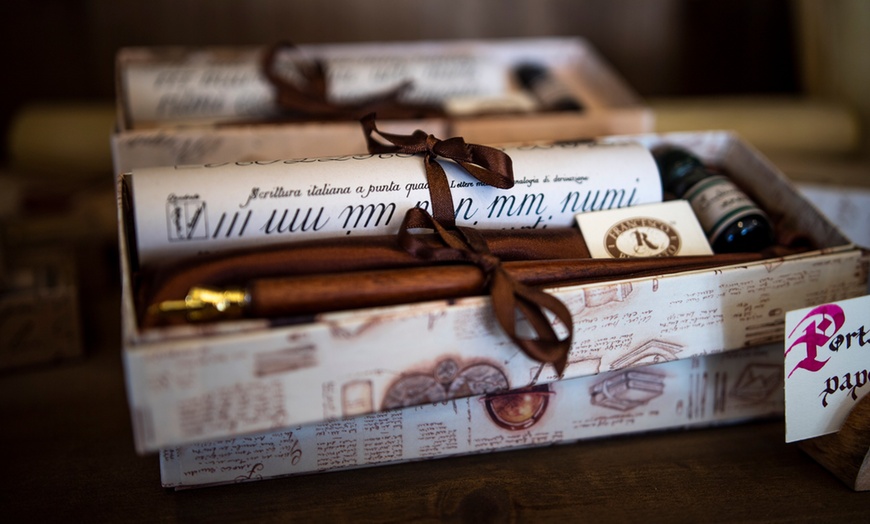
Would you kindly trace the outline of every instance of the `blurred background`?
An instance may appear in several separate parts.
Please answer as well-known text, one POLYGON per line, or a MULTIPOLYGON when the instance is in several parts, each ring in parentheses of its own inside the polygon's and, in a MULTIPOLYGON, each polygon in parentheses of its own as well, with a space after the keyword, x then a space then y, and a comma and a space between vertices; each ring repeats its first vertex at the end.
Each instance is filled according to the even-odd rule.
MULTIPOLYGON (((45 273, 16 273, 24 247, 51 246, 56 253, 47 257, 56 265, 66 254, 75 290, 87 293, 115 290, 116 274, 114 187, 109 139, 114 123, 114 58, 119 48, 131 46, 188 45, 265 45, 284 39, 298 44, 562 36, 583 37, 654 110, 657 131, 733 129, 761 150, 816 199, 837 214, 838 223, 855 226, 856 236, 867 233, 870 175, 870 3, 863 0, 542 0, 440 0, 435 2, 327 0, 290 2, 279 0, 32 0, 4 3, 0 16, 3 86, 0 101, 0 204, 2 287, 33 286, 45 273)), ((0 337, 24 337, 25 327, 0 322, 0 337)), ((85 337, 94 327, 95 319, 84 318, 85 337)))
MULTIPOLYGON (((810 96, 841 104, 860 113, 865 126, 870 112, 869 89, 870 7, 863 0, 728 0, 479 0, 473 1, 450 0, 426 3, 396 0, 293 2, 278 0, 148 0, 36 0, 9 3, 2 8, 2 53, 5 66, 4 96, 0 106, 0 123, 6 131, 18 111, 30 103, 49 101, 111 101, 114 95, 114 57, 120 46, 159 45, 223 45, 268 44, 283 38, 298 43, 423 40, 552 36, 579 36, 587 39, 639 94, 647 98, 725 95, 779 95, 810 96)), ((5 158, 10 154, 8 140, 3 143, 5 158)))
MULTIPOLYGON (((716 111, 716 102, 732 102, 733 96, 752 104, 761 96, 773 108, 808 109, 818 109, 817 117, 834 125, 829 129, 792 129, 793 140, 807 140, 797 134, 817 135, 815 148, 843 154, 868 149, 868 137, 861 131, 870 125, 870 32, 870 4, 861 0, 728 0, 500 0, 409 2, 398 0, 287 2, 280 0, 148 0, 37 0, 7 3, 2 9, 3 98, 0 102, 0 129, 4 131, 0 157, 7 165, 29 152, 16 150, 16 123, 33 105, 51 102, 110 106, 114 96, 114 57, 123 46, 268 44, 283 39, 303 43, 467 39, 550 36, 583 36, 653 108, 661 108, 660 128, 701 125, 678 111, 687 106, 698 118, 709 117, 712 125, 724 116, 716 111), (823 119, 825 108, 842 119, 823 119)), ((742 116, 741 107, 726 106, 732 117, 742 116)), ((747 133, 764 147, 767 143, 748 128, 747 133)), ((741 126, 738 119, 721 122, 741 126)), ((786 140, 768 136, 766 141, 786 140)))

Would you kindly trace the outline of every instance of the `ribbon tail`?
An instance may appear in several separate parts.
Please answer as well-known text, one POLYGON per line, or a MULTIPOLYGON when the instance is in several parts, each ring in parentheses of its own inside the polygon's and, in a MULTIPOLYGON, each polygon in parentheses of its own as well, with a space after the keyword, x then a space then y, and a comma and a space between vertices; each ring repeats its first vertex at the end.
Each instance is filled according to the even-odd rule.
POLYGON ((342 109, 328 102, 326 95, 326 75, 322 61, 303 57, 301 51, 293 44, 289 42, 278 42, 267 49, 263 56, 260 67, 263 74, 272 85, 276 92, 276 101, 279 107, 285 110, 309 114, 316 114, 321 113, 326 115, 337 114, 342 109), (292 52, 297 56, 295 62, 296 71, 304 81, 304 86, 297 85, 292 81, 285 78, 278 72, 278 57, 281 52, 288 53, 292 52))
POLYGON ((476 144, 466 144, 467 150, 470 156, 470 161, 456 161, 467 171, 479 180, 489 185, 502 189, 511 189, 514 185, 514 178, 512 160, 504 151, 488 146, 476 144))
POLYGON ((424 159, 432 209, 432 214, 437 222, 445 228, 452 229, 455 227, 455 214, 451 190, 449 184, 446 174, 443 168, 431 154, 427 154, 424 159))
POLYGON ((491 288, 491 293, 494 312, 502 328, 511 340, 529 357, 540 362, 552 364, 560 377, 564 373, 573 336, 572 329, 573 324, 570 312, 564 304, 553 296, 522 284, 512 279, 500 268, 494 273, 491 288), (528 322, 537 337, 531 338, 522 337, 516 333, 516 314, 518 310, 528 322), (560 340, 545 311, 551 312, 568 330, 567 336, 560 340))
POLYGON ((426 139, 428 135, 421 130, 416 130, 410 135, 402 135, 381 131, 376 124, 376 113, 370 112, 360 119, 361 124, 369 153, 374 154, 403 152, 412 154, 426 151, 426 139), (384 144, 375 137, 380 137, 390 143, 384 144))

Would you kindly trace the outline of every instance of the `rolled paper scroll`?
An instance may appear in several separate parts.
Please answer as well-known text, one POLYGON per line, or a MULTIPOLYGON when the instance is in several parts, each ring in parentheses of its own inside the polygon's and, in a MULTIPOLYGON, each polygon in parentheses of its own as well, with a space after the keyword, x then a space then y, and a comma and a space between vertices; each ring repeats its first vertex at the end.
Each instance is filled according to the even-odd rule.
MULTIPOLYGON (((266 246, 315 238, 394 234, 408 208, 432 208, 424 163, 417 154, 388 153, 344 157, 137 169, 130 175, 139 262, 144 266, 200 253, 212 253, 250 246, 266 246)), ((576 213, 658 202, 663 198, 659 174, 649 149, 635 143, 606 144, 582 142, 575 143, 505 149, 513 164, 514 186, 508 189, 493 187, 474 178, 452 161, 441 158, 434 160, 444 168, 452 195, 456 225, 490 229, 570 227, 576 213)))

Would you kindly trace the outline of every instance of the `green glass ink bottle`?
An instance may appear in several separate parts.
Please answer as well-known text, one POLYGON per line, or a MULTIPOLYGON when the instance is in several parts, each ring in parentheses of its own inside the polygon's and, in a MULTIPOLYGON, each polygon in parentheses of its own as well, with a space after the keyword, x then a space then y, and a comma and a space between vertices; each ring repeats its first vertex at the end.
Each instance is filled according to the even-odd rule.
POLYGON ((762 250, 774 243, 773 227, 764 212, 728 178, 709 169, 696 157, 683 149, 671 145, 654 149, 653 153, 662 179, 663 189, 677 197, 687 199, 699 220, 715 253, 749 252, 762 250))

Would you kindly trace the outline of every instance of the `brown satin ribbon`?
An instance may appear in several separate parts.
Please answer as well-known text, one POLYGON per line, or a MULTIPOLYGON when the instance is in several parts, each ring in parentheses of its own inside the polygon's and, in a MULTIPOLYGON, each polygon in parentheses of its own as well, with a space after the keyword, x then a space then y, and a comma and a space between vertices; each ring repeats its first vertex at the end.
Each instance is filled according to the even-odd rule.
POLYGON ((476 265, 483 271, 492 301, 493 311, 502 328, 510 339, 531 358, 539 362, 552 364, 560 377, 566 366, 572 339, 573 324, 570 312, 563 303, 551 295, 523 284, 505 271, 499 258, 491 254, 483 238, 478 231, 472 228, 456 226, 448 230, 422 208, 412 208, 406 214, 399 232, 399 243, 410 253, 419 258, 435 262, 464 262, 476 265), (433 229, 446 246, 433 249, 431 244, 419 240, 411 230, 419 228, 433 229), (522 337, 517 333, 516 310, 527 320, 537 336, 533 338, 522 337), (567 330, 567 336, 560 340, 547 316, 545 311, 551 311, 567 330))
POLYGON ((436 160, 436 156, 454 161, 473 177, 488 185, 503 189, 510 189, 514 184, 512 161, 504 151, 491 147, 474 144, 468 144, 460 137, 441 140, 420 130, 410 135, 399 135, 380 131, 375 124, 375 113, 369 113, 361 121, 369 152, 373 154, 394 153, 416 154, 423 153, 433 217, 446 228, 452 228, 455 224, 455 215, 450 187, 442 166, 436 160), (390 143, 385 145, 374 137, 379 136, 390 143))
POLYGON ((327 97, 327 81, 326 74, 322 61, 302 56, 298 48, 290 42, 279 42, 266 49, 260 65, 262 73, 275 89, 275 101, 278 107, 286 112, 299 115, 303 119, 317 118, 322 119, 357 120, 363 115, 374 112, 394 118, 408 118, 428 116, 442 113, 439 109, 426 106, 418 106, 401 103, 400 98, 411 86, 411 82, 406 82, 389 91, 352 104, 339 104, 329 101, 327 97), (297 53, 298 58, 294 61, 298 72, 304 80, 302 86, 287 79, 279 70, 278 58, 280 53, 297 53))
POLYGON ((563 374, 572 340, 573 324, 570 312, 558 299, 542 291, 524 285, 503 269, 500 259, 492 254, 481 234, 473 228, 457 226, 450 187, 443 167, 437 162, 436 157, 446 158, 455 162, 476 179, 489 185, 503 189, 512 188, 514 183, 511 158, 500 149, 474 144, 468 144, 460 137, 440 140, 431 135, 419 130, 410 135, 400 135, 382 132, 377 129, 374 114, 369 114, 361 120, 370 154, 391 153, 423 154, 433 213, 414 207, 406 213, 398 234, 400 246, 415 257, 434 262, 462 262, 476 265, 483 271, 497 320, 510 339, 531 358, 539 362, 552 364, 559 375, 563 374), (445 246, 433 248, 431 244, 421 241, 410 231, 421 228, 434 230, 445 246), (520 337, 517 332, 516 317, 517 310, 529 323, 538 338, 520 337), (560 340, 545 312, 550 311, 567 329, 567 336, 560 340), (375 134, 390 143, 386 145, 376 139, 375 134))

